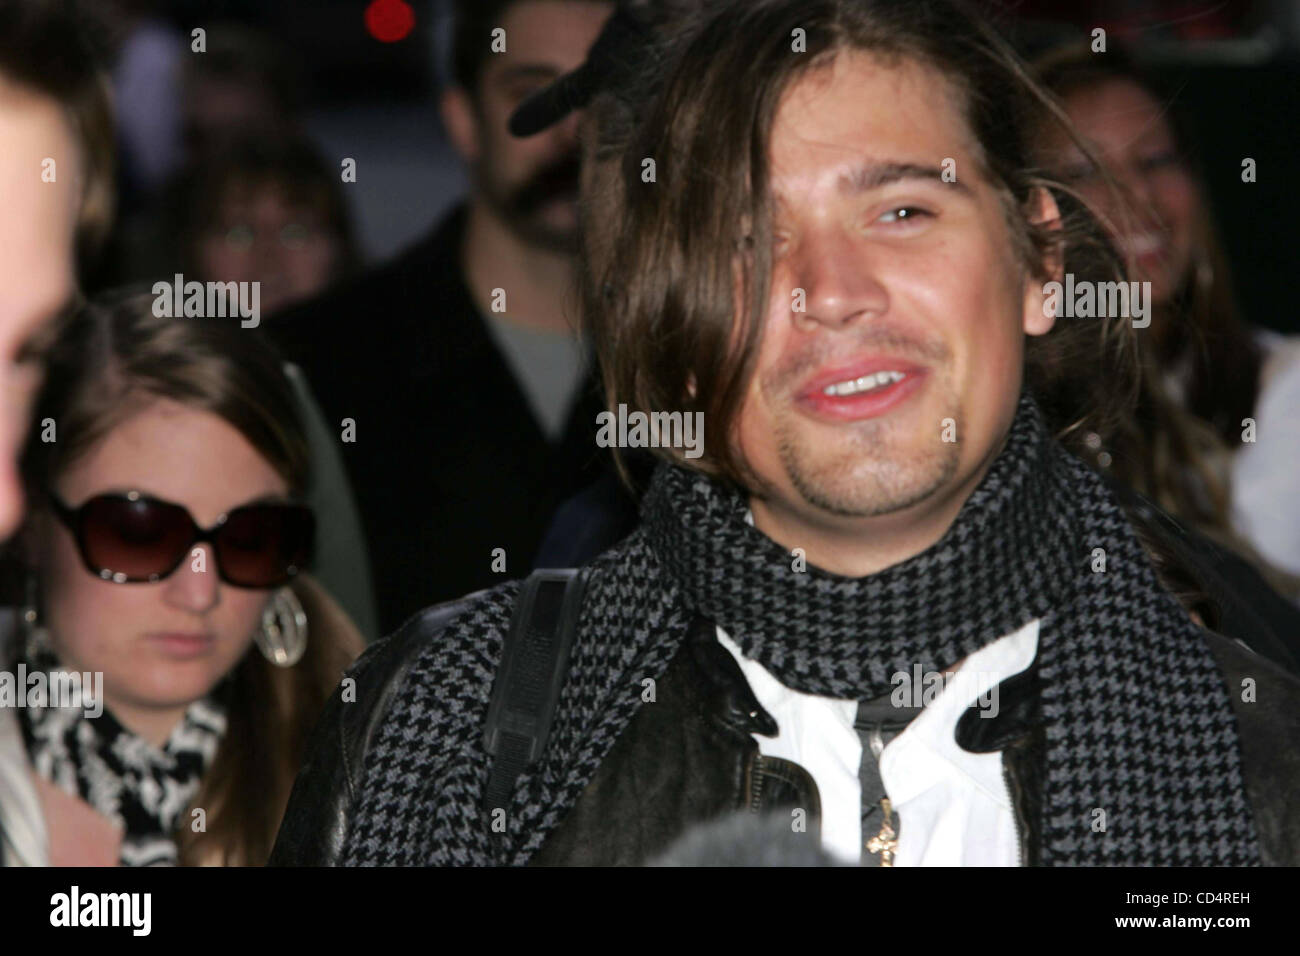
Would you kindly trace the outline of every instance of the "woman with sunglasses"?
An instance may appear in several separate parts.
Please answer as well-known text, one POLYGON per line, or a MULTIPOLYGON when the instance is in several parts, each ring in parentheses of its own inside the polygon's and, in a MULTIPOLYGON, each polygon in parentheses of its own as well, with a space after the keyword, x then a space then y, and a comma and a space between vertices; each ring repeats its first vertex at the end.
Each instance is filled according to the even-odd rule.
POLYGON ((0 830, 6 862, 49 864, 262 864, 269 853, 310 726, 362 642, 344 613, 302 573, 311 556, 315 521, 301 501, 307 489, 308 446, 284 369, 256 335, 220 319, 156 318, 150 295, 135 295, 82 310, 55 347, 23 463, 31 510, 21 538, 28 600, 5 656, 10 673, 49 674, 44 700, 28 691, 20 707, 0 709, 0 742, 19 740, 28 760, 27 780, 0 780, 0 830))

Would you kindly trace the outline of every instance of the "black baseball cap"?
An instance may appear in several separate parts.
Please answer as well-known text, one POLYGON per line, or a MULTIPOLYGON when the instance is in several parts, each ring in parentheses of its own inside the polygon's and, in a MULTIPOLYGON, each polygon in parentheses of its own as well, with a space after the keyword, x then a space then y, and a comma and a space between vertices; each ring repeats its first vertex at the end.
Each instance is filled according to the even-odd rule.
POLYGON ((508 123, 509 132, 518 137, 531 136, 557 123, 572 112, 586 107, 595 95, 610 85, 612 80, 621 73, 635 71, 653 45, 654 35, 650 27, 624 3, 619 3, 594 42, 583 64, 525 99, 513 112, 508 123))

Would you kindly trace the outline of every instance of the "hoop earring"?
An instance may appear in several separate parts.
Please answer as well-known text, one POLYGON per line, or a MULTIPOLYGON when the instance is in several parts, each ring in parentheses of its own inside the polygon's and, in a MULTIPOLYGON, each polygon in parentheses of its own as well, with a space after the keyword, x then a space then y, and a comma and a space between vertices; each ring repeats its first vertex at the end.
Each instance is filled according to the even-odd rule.
POLYGON ((279 667, 291 667, 301 660, 307 647, 308 629, 306 613, 294 592, 287 585, 277 591, 263 612, 261 627, 255 635, 255 640, 261 652, 268 661, 279 667))

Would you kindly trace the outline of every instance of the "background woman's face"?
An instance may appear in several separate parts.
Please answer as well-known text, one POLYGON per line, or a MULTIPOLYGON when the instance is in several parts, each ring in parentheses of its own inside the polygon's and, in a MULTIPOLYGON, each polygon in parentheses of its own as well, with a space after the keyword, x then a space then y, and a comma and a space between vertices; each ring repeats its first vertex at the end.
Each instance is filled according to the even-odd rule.
MULTIPOLYGON (((205 570, 194 571, 193 549, 172 575, 156 583, 118 583, 102 580, 84 567, 70 530, 46 513, 38 527, 44 619, 61 662, 74 670, 103 672, 105 704, 128 726, 143 713, 147 722, 207 695, 247 652, 270 592, 235 587, 220 581, 210 544, 202 543, 205 570)), ((287 483, 238 431, 216 415, 159 398, 119 425, 56 482, 55 492, 73 509, 98 494, 133 490, 185 506, 200 527, 211 527, 223 513, 255 499, 287 496, 287 483)))
POLYGON ((268 314, 321 292, 335 277, 343 252, 341 242, 319 212, 307 206, 291 204, 281 190, 267 186, 256 187, 240 186, 227 190, 213 228, 198 240, 197 254, 203 281, 234 282, 260 282, 260 310, 268 314))
POLYGON ((1163 302, 1178 288, 1190 269, 1196 222, 1202 208, 1197 186, 1181 154, 1162 105, 1138 85, 1128 80, 1117 79, 1071 92, 1064 100, 1065 109, 1085 140, 1092 144, 1102 162, 1131 198, 1127 219, 1113 195, 1080 151, 1060 129, 1053 129, 1044 145, 1046 163, 1116 227, 1116 238, 1135 264, 1137 280, 1151 282, 1154 302, 1163 302))

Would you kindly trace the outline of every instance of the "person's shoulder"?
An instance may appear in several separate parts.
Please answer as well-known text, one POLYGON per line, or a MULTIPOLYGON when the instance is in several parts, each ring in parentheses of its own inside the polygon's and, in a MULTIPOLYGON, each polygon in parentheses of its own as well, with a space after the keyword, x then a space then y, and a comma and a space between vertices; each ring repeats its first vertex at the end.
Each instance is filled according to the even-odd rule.
POLYGON ((438 297, 438 287, 458 275, 457 246, 459 211, 453 211, 422 237, 386 259, 302 302, 288 307, 267 321, 269 333, 294 357, 295 346, 306 346, 333 332, 346 332, 354 338, 358 328, 371 327, 378 317, 392 322, 414 317, 423 318, 428 313, 429 299, 438 297))
POLYGON ((1217 608, 1219 620, 1217 626, 1232 639, 1244 639, 1256 652, 1287 669, 1300 663, 1300 646, 1294 638, 1300 633, 1300 609, 1272 587, 1256 567, 1236 552, 1183 523, 1134 490, 1109 477, 1107 482, 1116 496, 1166 588, 1176 591, 1188 582, 1217 608))
POLYGON ((500 638, 508 626, 520 582, 512 580, 462 597, 425 608, 410 617, 392 633, 370 645, 357 659, 348 673, 357 680, 359 686, 363 680, 370 685, 399 685, 425 654, 440 655, 474 652, 500 638), (457 640, 450 640, 450 632, 454 629, 460 632, 457 640))
POLYGON ((1259 836, 1263 862, 1272 865, 1300 865, 1300 806, 1295 803, 1294 794, 1300 790, 1300 749, 1295 746, 1300 737, 1300 677, 1250 649, 1244 643, 1213 632, 1206 632, 1207 642, 1223 677, 1237 724, 1243 779, 1259 836))
POLYGON ((1260 351, 1262 360, 1260 371, 1261 398, 1267 397, 1269 393, 1281 393, 1292 397, 1300 386, 1300 334, 1278 332, 1271 329, 1256 328, 1252 336, 1260 351))
POLYGON ((1245 692, 1242 696, 1247 703, 1253 695, 1257 700, 1261 689, 1267 691, 1274 702, 1283 705, 1279 713, 1290 721, 1296 731, 1300 734, 1300 676, 1279 662, 1252 648, 1247 641, 1216 632, 1207 630, 1205 634, 1207 642, 1225 680, 1230 686, 1245 692))
POLYGON ((1300 348, 1300 334, 1280 331, 1276 329, 1260 326, 1251 326, 1249 333, 1256 346, 1266 359, 1276 353, 1281 353, 1285 355, 1294 355, 1300 348))
POLYGON ((367 316, 373 311, 377 303, 391 299, 406 286, 405 277, 427 275, 427 253, 430 237, 425 238, 399 252, 391 258, 372 265, 360 272, 331 286, 312 297, 286 308, 269 321, 272 331, 293 330, 304 324, 319 327, 322 322, 342 313, 345 309, 368 303, 367 316))
POLYGON ((428 767, 456 759, 477 731, 474 700, 486 705, 495 650, 507 626, 519 582, 511 582, 428 608, 412 616, 393 633, 369 646, 345 674, 339 691, 332 695, 313 731, 270 860, 271 865, 337 865, 372 762, 381 770, 416 747, 428 767))

